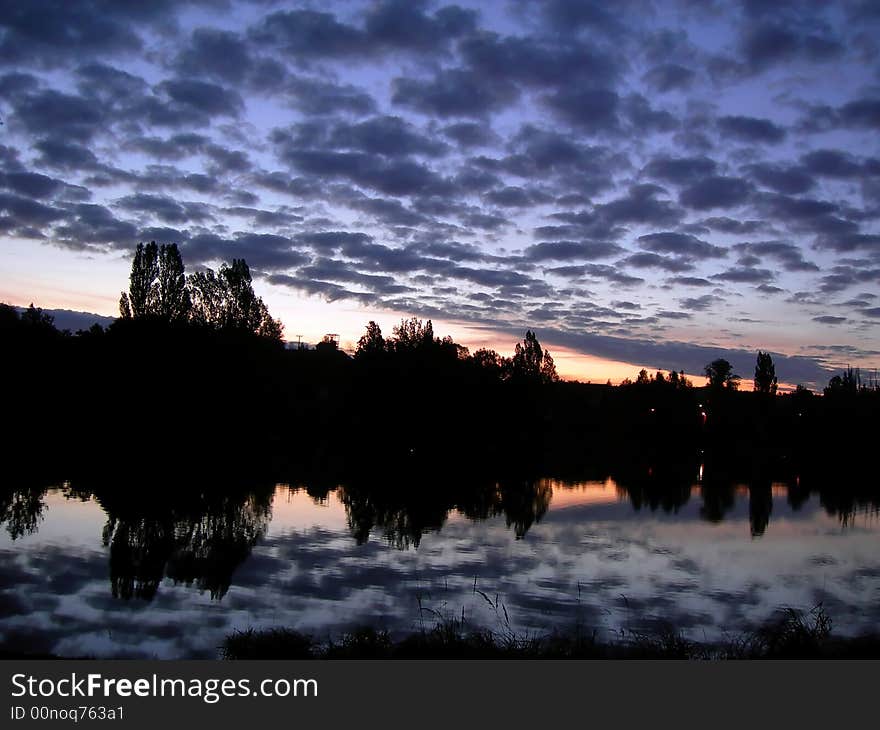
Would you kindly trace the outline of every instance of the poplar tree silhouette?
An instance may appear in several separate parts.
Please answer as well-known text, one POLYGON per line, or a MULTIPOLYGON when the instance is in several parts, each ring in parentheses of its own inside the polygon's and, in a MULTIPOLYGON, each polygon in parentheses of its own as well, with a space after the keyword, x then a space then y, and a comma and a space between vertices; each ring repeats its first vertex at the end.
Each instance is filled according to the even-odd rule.
POLYGON ((758 351, 754 379, 754 390, 764 395, 775 395, 778 387, 778 381, 775 372, 775 367, 769 353, 758 351))

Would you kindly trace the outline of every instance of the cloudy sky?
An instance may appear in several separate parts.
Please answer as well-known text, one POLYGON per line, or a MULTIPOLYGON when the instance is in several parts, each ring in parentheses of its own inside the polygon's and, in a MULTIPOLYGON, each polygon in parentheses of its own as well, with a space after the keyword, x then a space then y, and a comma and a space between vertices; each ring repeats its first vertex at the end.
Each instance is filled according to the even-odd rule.
POLYGON ((880 5, 873 2, 576 2, 572 0, 459 2, 274 2, 270 0, 121 3, 108 0, 4 0, 0 10, 0 300, 114 314, 135 244, 142 240, 180 243, 189 271, 244 256, 255 274, 255 287, 286 326, 287 338, 314 341, 330 331, 353 343, 374 318, 388 331, 403 316, 433 317, 435 330, 473 348, 487 345, 507 353, 528 326, 551 348, 563 375, 617 381, 642 366, 700 373, 705 362, 723 355, 748 379, 758 347, 774 353, 780 380, 823 384, 843 364, 880 367, 880 5))

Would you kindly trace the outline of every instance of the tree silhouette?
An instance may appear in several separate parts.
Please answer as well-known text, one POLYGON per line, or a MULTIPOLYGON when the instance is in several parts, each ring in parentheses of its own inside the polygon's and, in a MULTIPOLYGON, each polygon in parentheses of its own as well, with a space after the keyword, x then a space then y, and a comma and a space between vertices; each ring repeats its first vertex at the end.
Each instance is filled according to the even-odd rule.
POLYGON ((139 243, 136 249, 131 268, 129 292, 121 294, 119 306, 121 315, 123 319, 138 318, 143 318, 152 313, 152 300, 155 294, 153 286, 159 274, 159 248, 153 240, 148 244, 139 243))
POLYGON ((225 331, 247 332, 278 341, 282 339, 283 327, 279 321, 272 318, 263 300, 254 293, 250 271, 245 259, 234 259, 231 266, 224 263, 217 274, 211 269, 192 275, 187 282, 192 303, 192 321, 197 324, 225 331))
POLYGON ((45 313, 41 308, 35 307, 32 302, 29 307, 21 313, 20 320, 21 324, 35 332, 51 333, 57 335, 54 325, 54 317, 45 313))
POLYGON ((516 343, 515 352, 511 361, 511 377, 516 380, 540 382, 553 382, 559 379, 551 355, 543 350, 536 336, 532 331, 528 330, 522 343, 516 343))
POLYGON ((711 388, 716 389, 726 388, 730 390, 737 390, 741 376, 734 374, 732 366, 726 359, 720 358, 713 361, 705 366, 705 374, 708 379, 708 383, 711 388))
POLYGON ((499 375, 506 361, 495 350, 484 348, 480 348, 472 354, 471 359, 474 365, 481 370, 490 371, 499 375))
POLYGON ((191 306, 189 293, 186 286, 185 269, 177 244, 161 245, 158 256, 158 269, 157 280, 154 285, 155 293, 155 313, 165 321, 175 323, 187 321, 191 306))
POLYGON ((222 264, 218 276, 225 294, 221 325, 225 329, 239 330, 257 332, 265 318, 268 314, 262 300, 257 297, 253 291, 250 270, 244 259, 233 259, 232 265, 222 264))
POLYGON ((556 370, 555 363, 548 350, 545 350, 541 368, 541 373, 542 381, 546 383, 559 381, 559 377, 556 370))
POLYGON ((355 355, 356 358, 372 357, 384 353, 386 349, 386 344, 380 326, 374 321, 370 321, 367 326, 365 334, 359 339, 355 355))
POLYGON ((754 381, 754 390, 759 393, 765 395, 775 395, 777 391, 778 383, 773 362, 769 353, 764 353, 758 350, 754 381))
POLYGON ((527 330, 523 343, 517 343, 515 347, 515 353, 512 360, 512 366, 514 377, 525 379, 539 379, 543 357, 543 351, 537 337, 532 331, 527 330))
POLYGON ((205 271, 192 274, 188 279, 188 285, 191 301, 191 321, 195 324, 209 327, 220 328, 223 317, 224 301, 225 295, 221 282, 211 268, 205 271))
POLYGON ((154 240, 147 244, 139 243, 136 249, 131 268, 129 292, 121 294, 119 306, 121 317, 125 319, 141 319, 149 317, 172 323, 184 322, 188 320, 191 307, 190 297, 187 287, 184 265, 177 244, 169 244, 158 247, 154 240))
POLYGON ((861 368, 853 368, 848 366, 843 372, 843 376, 833 376, 829 381, 828 385, 824 390, 824 395, 838 396, 846 394, 851 395, 855 395, 861 393, 877 392, 878 389, 875 381, 870 378, 864 384, 861 374, 861 368))
POLYGON ((430 319, 424 324, 419 318, 413 317, 408 320, 404 319, 401 323, 393 328, 394 339, 388 344, 396 351, 414 350, 426 346, 434 345, 433 325, 430 319))

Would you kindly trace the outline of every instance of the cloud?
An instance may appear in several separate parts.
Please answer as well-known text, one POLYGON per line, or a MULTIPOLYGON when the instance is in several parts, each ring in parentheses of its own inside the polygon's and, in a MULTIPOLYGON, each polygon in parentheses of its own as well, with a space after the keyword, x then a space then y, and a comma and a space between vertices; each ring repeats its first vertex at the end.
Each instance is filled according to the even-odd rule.
POLYGON ((254 68, 255 62, 252 56, 250 45, 237 33, 206 27, 194 29, 188 44, 182 48, 172 65, 176 71, 186 77, 198 78, 209 77, 224 83, 242 84, 254 68))
POLYGON ((465 38, 459 47, 467 68, 485 78, 491 83, 511 83, 541 88, 558 87, 559 91, 571 87, 573 81, 590 83, 597 86, 608 85, 619 77, 620 65, 619 61, 596 44, 580 43, 557 39, 544 40, 539 37, 507 36, 484 32, 465 38))
POLYGON ((482 118, 513 103, 520 94, 513 84, 505 82, 493 82, 479 74, 460 69, 449 69, 438 72, 433 78, 427 80, 401 77, 392 80, 392 102, 430 116, 482 118))
POLYGON ((740 141, 752 143, 778 143, 784 140, 786 135, 785 129, 768 119, 740 116, 725 116, 718 119, 718 127, 723 137, 740 141))
POLYGON ((71 207, 66 221, 53 229, 56 239, 74 248, 83 248, 96 245, 108 244, 112 246, 127 247, 137 239, 137 227, 129 221, 118 219, 106 206, 83 203, 71 207))
POLYGON ((285 86, 285 91, 290 97, 292 105, 301 113, 312 116, 326 116, 338 113, 348 113, 362 115, 373 114, 378 106, 370 94, 355 85, 334 83, 326 80, 297 76, 289 79, 285 86))
POLYGON ((34 147, 43 154, 38 162, 52 168, 70 170, 95 170, 103 168, 95 154, 87 148, 81 145, 67 142, 63 140, 51 138, 46 138, 35 143, 34 147))
POLYGON ((390 195, 420 194, 425 195, 438 195, 451 194, 453 186, 426 165, 408 159, 394 160, 377 160, 374 156, 361 152, 345 152, 297 147, 294 140, 283 132, 278 131, 272 136, 283 160, 304 174, 327 180, 337 179, 346 180, 360 186, 390 195))
POLYGON ((764 186, 774 191, 788 195, 797 195, 808 192, 817 184, 809 167, 803 166, 780 165, 769 163, 757 163, 744 167, 752 179, 764 186))
POLYGON ((700 277, 686 276, 681 276, 679 277, 674 277, 667 279, 667 283, 671 285, 695 287, 710 287, 715 285, 708 280, 700 277))
POLYGON ((359 285, 372 292, 384 295, 399 294, 414 291, 412 287, 402 285, 393 277, 385 275, 365 274, 359 272, 349 263, 333 259, 319 258, 309 265, 299 269, 299 275, 318 281, 331 281, 359 285))
POLYGON ((549 268, 545 271, 562 277, 575 279, 585 277, 606 280, 620 286, 633 287, 644 283, 644 279, 627 274, 610 265, 588 264, 584 265, 568 265, 549 268))
POLYGON ((463 148, 470 148, 474 147, 487 146, 496 142, 497 138, 489 125, 472 122, 457 122, 443 127, 441 131, 448 138, 456 143, 463 148))
POLYGON ((676 273, 692 270, 695 266, 691 263, 677 258, 672 258, 661 256, 655 253, 640 253, 629 256, 618 263, 637 268, 654 268, 676 273))
POLYGON ((826 62, 837 58, 844 53, 843 42, 819 28, 799 27, 790 17, 783 20, 770 19, 766 17, 761 22, 746 25, 741 42, 740 49, 747 66, 755 72, 761 71, 771 66, 793 60, 803 60, 813 62, 826 62))
POLYGON ((24 197, 44 200, 59 197, 76 200, 86 200, 91 196, 90 191, 83 187, 69 184, 59 179, 38 173, 22 171, 0 172, 0 186, 24 197))
POLYGON ((638 236, 638 242, 642 248, 655 253, 666 253, 688 258, 700 259, 721 258, 727 256, 727 249, 711 244, 690 234, 679 233, 666 231, 638 236))
POLYGON ((192 132, 174 134, 167 138, 161 138, 157 136, 143 136, 129 138, 127 145, 131 148, 143 152, 155 158, 173 160, 179 160, 185 157, 200 153, 210 143, 210 139, 204 135, 192 132))
POLYGON ((838 109, 838 116, 841 124, 845 126, 875 129, 880 128, 880 99, 867 98, 849 101, 838 109))
POLYGON ((101 108, 92 101, 80 96, 49 89, 45 89, 21 96, 13 101, 13 112, 10 118, 10 124, 26 128, 28 132, 37 135, 55 135, 81 143, 88 142, 106 123, 106 118, 101 108))
MULTIPOLYGON (((6 0, 0 13, 0 25, 4 30, 0 44, 0 57, 8 63, 18 63, 35 60, 47 67, 63 66, 71 58, 93 55, 126 54, 139 52, 142 47, 141 37, 135 32, 129 14, 138 16, 138 11, 120 4, 94 3, 71 4, 60 0, 50 0, 43 2, 22 3, 6 0)), ((157 2, 149 10, 144 9, 142 16, 148 16, 155 12, 162 12, 168 9, 167 3, 157 2)))
POLYGON ((585 89, 574 87, 567 87, 547 96, 544 103, 563 121, 577 128, 593 134, 603 133, 608 134, 621 132, 621 122, 618 115, 620 100, 616 92, 607 88, 585 89))
POLYGON ((0 210, 6 213, 11 219, 14 226, 43 226, 64 218, 66 214, 64 210, 47 205, 37 200, 27 197, 10 193, 0 193, 0 210))
POLYGON ((785 241, 773 240, 759 242, 735 244, 732 248, 742 255, 752 255, 758 257, 767 256, 780 262, 786 271, 817 271, 821 270, 816 264, 805 260, 801 249, 793 244, 785 241))
POLYGON ((846 179, 857 178, 866 174, 867 166, 859 161, 852 155, 839 150, 825 149, 812 151, 802 156, 801 160, 804 167, 814 175, 833 178, 846 179))
POLYGON ((699 297, 691 298, 685 298, 680 301, 682 308, 694 311, 706 311, 713 307, 722 301, 720 297, 708 294, 699 297))
POLYGON ((775 280, 775 275, 772 271, 765 269, 761 269, 745 266, 731 268, 718 274, 712 275, 712 279, 720 281, 742 283, 767 283, 775 280))
POLYGON ((333 231, 322 231, 297 234, 296 238, 297 242, 320 251, 335 251, 341 249, 355 252, 371 243, 373 239, 369 235, 359 232, 333 231))
POLYGON ((697 181, 715 173, 718 164, 708 157, 694 157, 672 158, 663 156, 653 158, 644 169, 645 174, 653 178, 676 184, 684 184, 697 181))
POLYGON ((686 91, 693 85, 696 74, 693 70, 681 65, 673 63, 666 63, 655 66, 647 71, 642 80, 655 90, 662 93, 677 90, 686 91))
POLYGON ((583 2, 573 3, 566 0, 547 0, 541 4, 541 10, 549 26, 559 32, 575 32, 585 28, 615 37, 625 32, 626 25, 621 20, 621 13, 627 8, 626 3, 622 2, 617 7, 615 12, 602 2, 583 2))
POLYGON ((341 300, 355 300, 365 305, 369 305, 377 303, 377 297, 371 293, 362 293, 350 290, 338 284, 320 281, 284 274, 272 274, 266 277, 266 281, 273 285, 292 289, 312 295, 318 295, 330 302, 341 300))
POLYGON ((658 318, 664 319, 679 320, 690 319, 694 316, 690 312, 686 312, 670 311, 662 310, 657 313, 658 318))
POLYGON ((869 283, 880 283, 880 266, 854 266, 847 264, 841 264, 832 267, 829 272, 821 277, 820 281, 819 290, 825 293, 836 293, 852 287, 869 283))
POLYGON ((727 208, 739 206, 748 200, 752 191, 751 187, 744 179, 725 176, 711 176, 702 179, 682 190, 679 196, 679 202, 686 207, 698 210, 708 210, 718 208, 727 208))
POLYGON ((752 234, 760 231, 768 225, 765 222, 757 220, 737 220, 721 216, 723 217, 711 217, 701 221, 702 224, 712 229, 726 233, 745 234, 752 234))
POLYGON ((684 212, 672 202, 667 200, 658 200, 658 196, 667 192, 661 187, 648 184, 631 186, 625 197, 613 200, 608 203, 596 206, 596 212, 611 225, 619 223, 640 223, 655 226, 663 226, 676 223, 684 216, 684 212))
POLYGON ((204 222, 212 220, 212 215, 207 206, 200 203, 186 203, 164 196, 139 193, 118 199, 115 203, 117 207, 130 211, 152 214, 161 221, 169 223, 204 222))
POLYGON ((485 196, 485 200, 490 203, 499 207, 520 208, 524 208, 532 206, 536 204, 549 202, 550 198, 547 195, 535 190, 531 190, 518 186, 507 186, 502 188, 489 191, 485 196))
POLYGON ((202 114, 207 118, 218 116, 236 117, 243 111, 244 105, 242 98, 237 92, 214 83, 192 78, 177 78, 159 83, 158 90, 167 95, 172 103, 168 108, 174 115, 174 107, 184 110, 190 110, 200 119, 202 114))
POLYGON ((188 261, 201 264, 208 264, 220 261, 228 261, 234 258, 244 258, 254 270, 266 272, 285 271, 310 262, 311 257, 299 249, 296 241, 282 235, 239 232, 229 239, 212 234, 198 234, 190 237, 182 246, 182 251, 188 261))
POLYGON ((607 242, 595 242, 556 241, 540 243, 526 248, 523 256, 530 261, 550 261, 593 260, 607 258, 621 253, 623 249, 615 244, 607 242))
POLYGON ((131 104, 140 96, 148 93, 148 83, 139 76, 98 61, 91 61, 77 67, 75 72, 78 78, 77 86, 80 92, 84 97, 91 98, 98 97, 102 102, 114 105, 131 104))
POLYGON ((432 52, 444 48, 450 40, 463 36, 475 30, 478 16, 475 11, 454 5, 443 6, 432 15, 428 15, 424 10, 426 3, 418 0, 385 0, 374 5, 368 13, 365 22, 365 30, 370 39, 371 44, 380 44, 390 47, 422 52, 432 52))
POLYGON ((298 59, 327 58, 343 58, 368 53, 369 43, 366 34, 361 30, 338 21, 334 14, 310 10, 276 11, 264 18, 248 31, 252 40, 260 44, 270 44, 282 52, 298 59))
POLYGON ((364 196, 346 202, 349 207, 369 214, 386 224, 397 226, 419 226, 427 223, 429 219, 424 215, 407 208, 398 199, 375 198, 364 196))
POLYGON ((670 111, 654 109, 642 94, 630 94, 623 100, 621 108, 623 116, 628 122, 633 132, 639 134, 655 132, 670 132, 676 130, 681 123, 670 111))
POLYGON ((870 97, 864 97, 855 99, 836 107, 826 104, 815 104, 809 105, 807 110, 798 122, 798 128, 805 132, 825 132, 837 129, 865 129, 870 130, 880 128, 880 98, 870 97))
POLYGON ((429 157, 442 157, 448 152, 448 145, 421 134, 410 124, 398 116, 379 116, 354 124, 343 122, 333 127, 327 140, 328 147, 339 149, 354 149, 370 154, 392 157, 414 155, 421 155, 429 157))

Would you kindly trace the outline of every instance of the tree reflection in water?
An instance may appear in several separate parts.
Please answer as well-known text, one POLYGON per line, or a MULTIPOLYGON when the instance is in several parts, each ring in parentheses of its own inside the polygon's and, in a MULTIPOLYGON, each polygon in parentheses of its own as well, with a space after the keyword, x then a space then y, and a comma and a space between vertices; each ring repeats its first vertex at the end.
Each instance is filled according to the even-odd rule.
POLYGON ((500 515, 504 515, 508 527, 512 527, 517 539, 524 537, 533 524, 540 521, 548 509, 552 495, 552 481, 544 479, 515 481, 477 481, 465 486, 463 480, 458 480, 455 487, 425 484, 420 486, 391 483, 343 486, 339 488, 339 498, 345 507, 348 525, 358 544, 365 544, 374 530, 379 530, 388 543, 400 549, 418 547, 425 532, 440 531, 451 511, 457 511, 473 520, 484 520, 500 515))
POLYGON ((0 524, 5 524, 7 532, 13 540, 35 533, 38 529, 46 511, 45 496, 48 490, 47 486, 38 487, 32 484, 11 489, 5 488, 0 489, 0 524))
POLYGON ((264 535, 271 517, 271 491, 243 496, 216 496, 180 511, 170 504, 158 514, 145 514, 127 510, 120 513, 108 508, 108 520, 103 533, 103 544, 110 547, 110 580, 114 597, 152 600, 164 576, 180 584, 195 585, 201 590, 209 591, 212 599, 221 599, 228 591, 234 570, 246 560, 255 544, 264 535))
MULTIPOLYGON (((502 516, 517 539, 523 538, 548 513, 554 491, 576 483, 613 481, 619 499, 628 500, 634 512, 645 510, 678 513, 694 495, 699 495, 699 517, 710 522, 722 523, 740 498, 747 494, 751 537, 759 538, 770 528, 775 487, 784 487, 789 505, 796 511, 817 493, 823 509, 848 527, 858 514, 880 512, 878 486, 862 475, 799 474, 771 480, 770 472, 752 463, 746 476, 723 464, 702 461, 698 453, 694 459, 661 460, 648 464, 635 459, 620 461, 612 466, 595 466, 559 479, 428 475, 418 470, 404 477, 368 478, 341 483, 325 476, 299 483, 315 501, 323 501, 333 490, 344 507, 349 531, 359 545, 377 533, 396 549, 417 549, 424 534, 440 531, 453 511, 475 522, 502 516)), ((111 593, 116 598, 152 600, 164 579, 206 591, 217 601, 228 592, 235 572, 268 529, 276 484, 268 479, 256 488, 205 477, 186 483, 155 484, 106 482, 86 488, 65 482, 61 489, 66 498, 97 501, 108 515, 101 540, 108 549, 111 593)), ((46 511, 47 483, 17 478, 0 487, 0 521, 13 541, 36 533, 46 511)))

